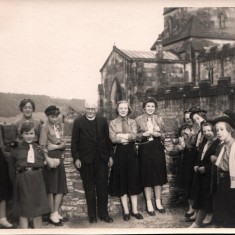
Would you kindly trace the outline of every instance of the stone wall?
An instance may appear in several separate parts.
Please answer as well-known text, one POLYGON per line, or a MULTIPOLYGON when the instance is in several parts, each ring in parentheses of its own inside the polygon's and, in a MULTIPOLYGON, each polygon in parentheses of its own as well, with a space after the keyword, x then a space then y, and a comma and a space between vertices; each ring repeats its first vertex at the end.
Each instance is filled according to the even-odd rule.
MULTIPOLYGON (((68 190, 68 194, 64 196, 61 209, 64 216, 68 217, 77 216, 85 216, 87 213, 87 208, 84 191, 82 183, 79 172, 75 168, 73 164, 73 160, 71 156, 71 136, 66 136, 65 139, 67 142, 66 146, 64 162, 67 180, 68 190)), ((176 178, 177 170, 174 165, 175 165, 175 157, 168 154, 166 156, 167 163, 168 179, 168 184, 163 186, 162 197, 162 202, 165 207, 174 206, 174 201, 176 200, 177 194, 180 190, 176 186, 176 178)), ((109 196, 108 209, 110 214, 120 213, 122 210, 119 198, 109 196)), ((139 206, 139 210, 142 211, 146 210, 145 200, 143 194, 138 195, 139 206)), ((169 138, 165 144, 167 149, 172 151, 173 147, 169 138)), ((72 126, 69 124, 70 128, 72 126)))

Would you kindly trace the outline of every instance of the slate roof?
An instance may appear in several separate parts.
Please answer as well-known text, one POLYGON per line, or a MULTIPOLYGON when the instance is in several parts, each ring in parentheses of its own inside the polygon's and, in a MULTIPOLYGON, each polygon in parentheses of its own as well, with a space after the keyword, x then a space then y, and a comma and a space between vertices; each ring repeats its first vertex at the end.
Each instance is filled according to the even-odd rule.
MULTIPOLYGON (((155 53, 152 51, 135 51, 131 50, 119 49, 121 51, 129 57, 129 58, 134 59, 155 59, 155 53)), ((164 54, 163 58, 165 59, 172 60, 177 60, 180 58, 177 55, 169 51, 163 51, 163 56, 164 54)))
MULTIPOLYGON (((229 33, 217 31, 210 31, 207 26, 199 20, 197 16, 192 16, 184 26, 180 32, 176 35, 172 35, 172 36, 166 38, 162 38, 163 42, 163 45, 167 45, 173 42, 178 41, 183 39, 192 37, 201 38, 221 39, 234 40, 235 40, 235 34, 233 33, 229 33)), ((151 48, 151 50, 155 50, 156 42, 155 40, 155 42, 151 48)))
MULTIPOLYGON (((100 71, 102 71, 112 54, 114 50, 116 52, 125 58, 126 60, 131 61, 136 61, 151 62, 160 60, 156 58, 155 53, 156 52, 150 51, 140 51, 130 50, 120 49, 115 46, 113 46, 113 49, 109 56, 106 60, 100 71)), ((178 61, 180 60, 178 55, 176 53, 169 51, 163 51, 163 60, 167 60, 178 61)))

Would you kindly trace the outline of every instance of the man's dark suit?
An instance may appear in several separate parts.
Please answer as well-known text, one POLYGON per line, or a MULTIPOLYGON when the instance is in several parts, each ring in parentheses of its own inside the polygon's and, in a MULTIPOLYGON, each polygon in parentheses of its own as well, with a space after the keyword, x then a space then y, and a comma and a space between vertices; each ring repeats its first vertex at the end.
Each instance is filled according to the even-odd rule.
POLYGON ((72 156, 75 162, 78 158, 81 162, 81 167, 79 170, 82 179, 86 197, 88 209, 88 217, 96 217, 96 194, 97 196, 98 213, 99 217, 104 217, 108 215, 107 207, 108 201, 108 165, 109 157, 113 157, 113 151, 112 144, 109 138, 109 131, 107 121, 105 118, 96 116, 95 120, 91 121, 86 118, 86 116, 82 116, 74 121, 74 124, 72 134, 72 140, 71 144, 72 156))

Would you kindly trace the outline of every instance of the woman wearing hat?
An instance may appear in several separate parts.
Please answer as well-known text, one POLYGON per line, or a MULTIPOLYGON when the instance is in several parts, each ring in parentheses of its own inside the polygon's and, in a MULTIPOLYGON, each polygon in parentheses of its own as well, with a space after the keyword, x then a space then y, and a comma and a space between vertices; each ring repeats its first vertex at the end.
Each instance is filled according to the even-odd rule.
POLYGON ((213 126, 210 122, 204 122, 201 126, 202 132, 205 139, 206 139, 200 147, 198 157, 196 163, 194 167, 195 175, 196 175, 194 183, 197 184, 198 191, 195 197, 193 208, 199 210, 197 215, 196 220, 190 227, 196 228, 201 226, 201 224, 205 226, 210 224, 212 220, 212 215, 213 195, 210 190, 211 180, 211 169, 212 165, 210 159, 211 156, 215 154, 217 148, 220 142, 220 140, 216 138, 214 131, 213 126))
POLYGON ((40 132, 40 128, 43 123, 43 121, 37 118, 33 117, 33 113, 35 110, 35 102, 31 99, 24 99, 20 101, 19 108, 23 115, 20 119, 15 121, 14 124, 15 127, 17 131, 17 137, 16 141, 19 142, 22 140, 20 132, 21 128, 23 123, 27 122, 31 122, 34 123, 34 126, 37 131, 36 136, 36 141, 38 141, 38 135, 40 132))
POLYGON ((198 152, 195 146, 197 132, 195 126, 192 121, 190 117, 190 110, 186 110, 184 113, 184 121, 186 124, 181 127, 181 137, 179 138, 179 142, 176 146, 178 150, 182 151, 182 159, 181 172, 182 170, 181 177, 181 182, 185 190, 186 194, 188 200, 189 208, 185 215, 185 217, 189 217, 193 216, 194 212, 194 209, 192 208, 193 202, 190 198, 190 191, 193 179, 194 171, 194 167, 197 158, 198 152))
POLYGON ((156 202, 156 208, 160 213, 164 213, 165 209, 162 207, 161 200, 161 196, 162 186, 167 183, 167 176, 165 155, 163 142, 165 138, 165 126, 162 118, 155 114, 157 106, 157 101, 153 98, 149 97, 143 102, 143 106, 144 114, 136 118, 137 128, 137 138, 140 142, 139 149, 140 164, 141 172, 141 182, 144 189, 145 196, 147 203, 147 211, 150 216, 154 216, 155 214, 151 199, 151 194, 152 186, 154 189, 155 196, 156 202))
POLYGON ((211 161, 217 166, 218 176, 217 182, 218 182, 216 193, 215 204, 215 222, 217 222, 219 226, 226 227, 235 227, 235 166, 235 140, 233 136, 235 131, 235 124, 234 113, 228 113, 227 116, 223 116, 219 117, 214 120, 215 125, 215 129, 218 139, 224 143, 218 155, 218 157, 214 156, 211 157, 211 161))
POLYGON ((137 132, 137 128, 135 120, 129 118, 128 116, 131 112, 127 101, 123 100, 117 103, 117 111, 118 117, 110 122, 109 133, 110 138, 112 142, 115 146, 114 163, 112 167, 111 172, 109 183, 109 192, 111 196, 119 196, 121 201, 124 213, 123 214, 123 220, 127 222, 130 218, 129 208, 128 206, 127 197, 130 196, 132 207, 132 211, 131 215, 137 219, 143 219, 142 215, 138 212, 137 203, 137 195, 141 193, 140 177, 139 170, 138 160, 136 154, 135 143, 137 132))
POLYGON ((46 158, 47 163, 47 167, 44 168, 44 178, 50 206, 51 212, 49 222, 57 226, 61 226, 62 224, 63 217, 59 214, 59 210, 63 196, 64 194, 68 193, 66 179, 65 170, 63 162, 62 153, 65 147, 65 143, 62 139, 62 133, 61 126, 58 122, 60 111, 56 106, 52 105, 46 108, 45 113, 48 119, 46 123, 42 126, 40 134, 40 139, 39 143, 44 147, 44 154, 46 158))

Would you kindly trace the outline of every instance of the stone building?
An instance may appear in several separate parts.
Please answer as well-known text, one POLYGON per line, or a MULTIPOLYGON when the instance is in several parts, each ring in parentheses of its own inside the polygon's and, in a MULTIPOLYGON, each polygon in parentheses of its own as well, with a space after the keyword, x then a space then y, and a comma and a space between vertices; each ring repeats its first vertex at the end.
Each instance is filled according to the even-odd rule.
MULTIPOLYGON (((98 87, 100 112, 109 119, 115 118, 114 109, 117 101, 121 99, 128 99, 134 111, 133 116, 137 116, 142 112, 141 107, 143 99, 147 96, 154 96, 158 101, 158 111, 165 121, 169 139, 164 143, 168 152, 166 156, 168 164, 168 184, 163 186, 163 205, 174 205, 175 196, 178 190, 175 183, 176 179, 175 175, 177 155, 174 155, 174 148, 170 140, 177 135, 178 128, 181 124, 183 110, 193 106, 198 105, 207 110, 210 118, 221 114, 223 110, 229 108, 235 111, 235 68, 234 64, 235 48, 233 44, 235 40, 235 8, 165 8, 163 13, 164 21, 164 30, 151 47, 150 51, 135 51, 120 49, 114 46, 110 54, 101 69, 101 83, 98 87)), ((83 187, 78 171, 74 168, 71 156, 70 147, 71 121, 65 122, 67 144, 65 154, 65 165, 69 192, 64 198, 62 206, 63 213, 69 216, 79 216, 86 213, 87 209, 83 187)), ((114 197, 110 197, 108 206, 111 213, 121 211, 119 199, 114 197)), ((142 194, 139 199, 140 210, 146 210, 142 194)))
POLYGON ((183 8, 165 8, 163 13, 164 21, 164 29, 152 46, 149 51, 142 52, 119 49, 114 46, 111 53, 100 70, 101 74, 101 83, 98 88, 99 95, 100 109, 107 118, 114 118, 114 108, 117 101, 121 99, 128 99, 134 111, 134 117, 142 112, 141 105, 144 97, 152 95, 159 100, 159 111, 161 115, 169 125, 169 132, 174 132, 180 124, 182 120, 182 111, 194 105, 198 105, 207 110, 209 117, 221 114, 223 110, 229 108, 235 111, 234 102, 235 75, 234 62, 235 24, 235 8, 220 8, 216 7, 212 8, 183 8))
POLYGON ((163 204, 172 204, 177 190, 175 182, 175 174, 177 170, 177 161, 178 157, 171 140, 179 136, 179 128, 182 123, 183 111, 193 106, 198 106, 208 111, 208 117, 211 118, 221 115, 224 110, 229 109, 235 111, 235 14, 235 8, 189 8, 183 7, 181 8, 165 8, 163 13, 164 21, 164 30, 158 37, 151 47, 149 51, 133 51, 124 49, 120 49, 114 46, 109 56, 100 70, 101 74, 101 84, 98 85, 100 111, 109 119, 115 118, 114 108, 118 100, 124 99, 128 100, 133 110, 132 114, 134 118, 142 113, 142 103, 145 97, 152 96, 158 100, 158 112, 165 121, 168 135, 165 142, 167 163, 168 167, 168 183, 163 191, 163 204))

